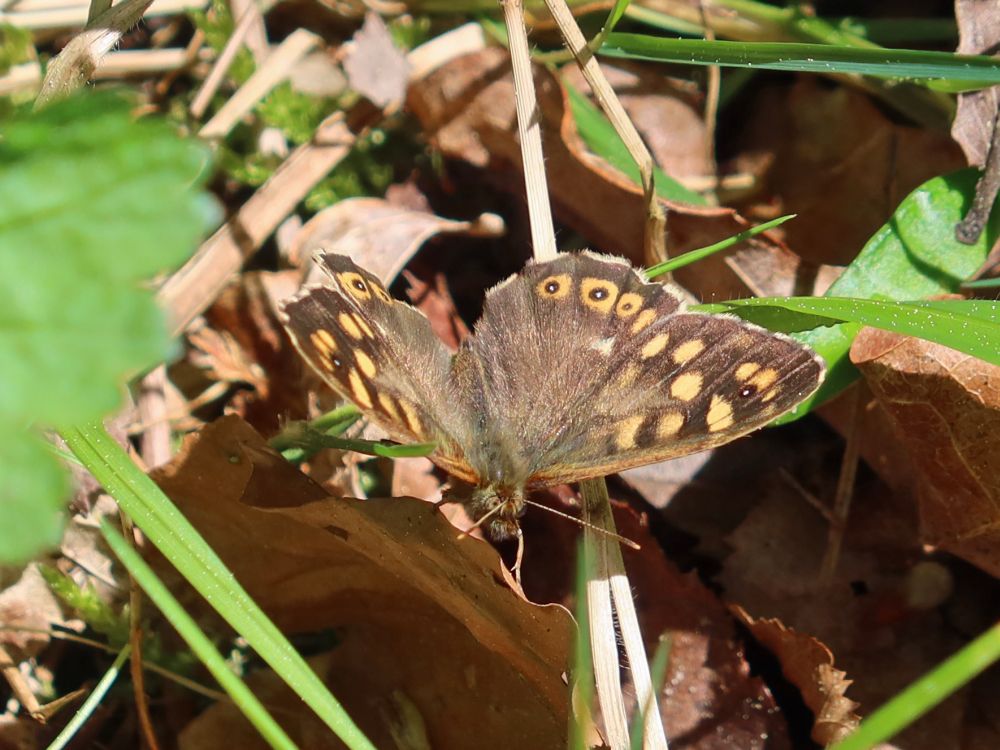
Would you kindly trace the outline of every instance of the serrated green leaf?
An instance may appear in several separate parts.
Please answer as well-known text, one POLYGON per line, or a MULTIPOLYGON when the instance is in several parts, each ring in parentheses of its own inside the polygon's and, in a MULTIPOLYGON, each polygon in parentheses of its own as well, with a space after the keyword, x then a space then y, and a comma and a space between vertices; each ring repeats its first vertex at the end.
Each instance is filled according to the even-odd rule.
POLYGON ((27 561, 42 548, 55 546, 59 542, 63 526, 63 505, 68 495, 68 483, 63 469, 55 457, 35 434, 21 430, 3 430, 0 440, 0 497, 0 564, 15 564, 27 561))
POLYGON ((90 93, 9 122, 0 127, 0 299, 4 299, 0 320, 0 420, 61 426, 94 419, 118 407, 124 378, 164 358, 170 350, 162 314, 142 282, 154 274, 177 266, 189 255, 215 215, 212 205, 198 188, 205 175, 207 153, 202 145, 177 137, 163 122, 133 119, 121 98, 90 93))

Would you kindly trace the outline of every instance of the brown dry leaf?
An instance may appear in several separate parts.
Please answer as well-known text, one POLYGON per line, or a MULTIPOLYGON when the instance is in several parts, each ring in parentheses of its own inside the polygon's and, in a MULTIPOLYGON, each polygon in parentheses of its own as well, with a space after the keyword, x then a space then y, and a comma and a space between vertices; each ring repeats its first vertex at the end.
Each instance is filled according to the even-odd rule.
MULTIPOLYGON (((946 613, 953 611, 979 611, 994 589, 983 585, 955 595, 946 608, 919 610, 907 607, 904 597, 920 550, 868 547, 858 542, 873 535, 867 526, 892 522, 878 520, 888 491, 856 492, 839 564, 834 579, 824 586, 817 577, 827 535, 827 525, 819 514, 789 490, 777 491, 765 497, 730 538, 733 550, 720 577, 728 601, 735 602, 756 617, 776 617, 786 626, 819 639, 835 654, 838 667, 852 676, 851 697, 869 712, 895 695, 966 642, 946 613)), ((965 728, 979 721, 966 690, 955 694, 893 740, 905 750, 960 750, 965 728)), ((837 683, 836 675, 828 674, 828 682, 837 683)))
POLYGON ((472 538, 461 538, 432 505, 406 497, 363 501, 331 498, 316 484, 267 448, 263 440, 242 420, 229 416, 203 428, 173 463, 152 476, 196 526, 252 596, 286 633, 334 629, 340 640, 330 674, 331 688, 376 746, 393 747, 385 716, 386 699, 398 692, 422 718, 433 747, 466 747, 472 735, 481 748, 564 747, 568 716, 568 691, 562 677, 567 667, 574 626, 562 608, 535 606, 520 598, 504 583, 507 572, 492 547, 472 538))
POLYGON ((786 248, 775 246, 758 246, 747 248, 727 256, 726 262, 755 296, 822 296, 843 271, 841 266, 822 265, 817 266, 804 260, 786 248))
POLYGON ((407 272, 406 277, 410 284, 408 291, 412 304, 420 310, 427 317, 436 336, 452 349, 457 349, 463 340, 469 336, 469 329, 459 314, 443 273, 434 273, 433 283, 429 283, 407 272))
POLYGON ((799 217, 781 226, 789 245, 812 264, 846 265, 890 215, 901 198, 928 179, 964 166, 964 160, 954 143, 943 133, 895 124, 864 94, 844 87, 830 88, 814 77, 801 76, 793 86, 775 85, 760 91, 743 127, 737 171, 754 171, 749 163, 764 163, 763 193, 744 205, 744 214, 762 219, 793 212, 799 217))
MULTIPOLYGON (((980 90, 959 94, 957 111, 952 126, 951 135, 962 148, 969 163, 983 169, 972 205, 956 228, 956 236, 960 241, 972 243, 978 239, 988 219, 1000 187, 1000 123, 997 118, 1000 113, 1000 87, 993 86, 980 90)), ((959 53, 994 55, 1000 43, 1000 7, 993 3, 971 0, 956 0, 955 11, 960 33, 959 53)))
POLYGON ((410 66, 405 54, 394 46, 389 30, 378 14, 369 11, 362 27, 354 36, 347 52, 343 65, 350 87, 381 109, 402 101, 405 95, 410 66))
POLYGON ((786 627, 779 619, 755 619, 739 606, 733 606, 734 613, 750 630, 756 639, 779 659, 784 676, 798 688, 804 701, 814 715, 815 719, 811 736, 814 741, 824 746, 844 738, 858 726, 861 718, 853 712, 859 705, 846 697, 845 692, 853 681, 846 679, 846 673, 835 668, 833 655, 829 648, 817 639, 786 627))
POLYGON ((494 214, 484 214, 473 222, 448 220, 424 211, 405 209, 378 198, 354 198, 341 201, 321 211, 310 219, 299 232, 289 253, 292 262, 298 264, 308 260, 315 251, 321 249, 347 255, 389 285, 428 239, 437 234, 448 233, 487 237, 501 236, 504 230, 502 220, 494 214))
MULTIPOLYGON (((504 49, 492 48, 453 61, 411 86, 407 103, 436 145, 446 156, 462 159, 488 171, 490 178, 502 177, 511 191, 523 190, 510 61, 504 49)), ((545 145, 546 167, 554 210, 560 219, 584 235, 594 249, 625 256, 638 265, 650 262, 643 255, 644 200, 640 188, 608 164, 589 153, 578 135, 564 93, 555 78, 543 68, 534 69, 545 145)), ((673 255, 717 242, 747 228, 747 223, 732 210, 667 203, 669 247, 673 255)), ((678 271, 678 280, 703 298, 744 296, 747 289, 717 255, 678 271)))
MULTIPOLYGON (((251 386, 236 391, 227 402, 227 409, 244 417, 266 435, 275 434, 283 420, 306 418, 308 411, 305 397, 300 387, 303 369, 276 316, 276 301, 293 294, 299 284, 296 272, 255 272, 245 272, 225 288, 204 315, 207 325, 191 337, 192 350, 188 358, 203 378, 217 382, 251 386)), ((205 389, 205 383, 192 383, 191 373, 175 372, 170 375, 190 396, 192 389, 205 389)))
MULTIPOLYGON (((958 104, 952 126, 951 135, 962 148, 970 165, 983 167, 993 137, 1000 98, 1000 88, 994 86, 979 90, 958 94, 958 104)), ((1000 43, 1000 8, 997 4, 980 0, 955 0, 955 12, 959 33, 959 44, 956 51, 961 54, 995 54, 1000 43)))
POLYGON ((4 750, 34 750, 43 746, 39 736, 39 727, 35 721, 25 718, 20 718, 8 713, 0 714, 0 747, 4 750))
POLYGON ((4 570, 4 580, 14 580, 0 592, 0 643, 16 662, 37 655, 49 642, 48 632, 53 625, 63 625, 64 621, 59 603, 39 571, 37 564, 31 563, 22 569, 16 579, 11 568, 4 570))
POLYGON ((852 345, 851 357, 897 428, 897 439, 907 447, 919 479, 917 486, 922 538, 929 544, 943 548, 1000 578, 1000 478, 995 457, 1000 454, 1000 368, 937 344, 884 331, 863 328, 852 345))

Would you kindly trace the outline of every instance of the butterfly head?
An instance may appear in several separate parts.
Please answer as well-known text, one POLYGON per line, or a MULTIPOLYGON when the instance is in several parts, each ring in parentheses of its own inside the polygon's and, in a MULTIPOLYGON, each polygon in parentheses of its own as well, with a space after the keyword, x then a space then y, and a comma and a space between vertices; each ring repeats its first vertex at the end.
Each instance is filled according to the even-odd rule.
POLYGON ((523 489, 496 485, 477 488, 472 494, 470 500, 470 508, 476 520, 476 526, 483 524, 490 538, 500 541, 519 536, 519 519, 526 507, 523 489))

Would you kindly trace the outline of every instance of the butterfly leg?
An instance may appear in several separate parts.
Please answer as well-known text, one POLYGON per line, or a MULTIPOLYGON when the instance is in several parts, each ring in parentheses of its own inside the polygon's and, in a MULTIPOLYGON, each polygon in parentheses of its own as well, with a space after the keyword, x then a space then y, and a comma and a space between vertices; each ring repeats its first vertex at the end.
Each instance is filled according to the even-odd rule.
POLYGON ((519 588, 521 585, 521 566, 523 561, 524 545, 524 536, 521 528, 517 527, 516 533, 517 543, 517 549, 515 561, 512 571, 519 588))

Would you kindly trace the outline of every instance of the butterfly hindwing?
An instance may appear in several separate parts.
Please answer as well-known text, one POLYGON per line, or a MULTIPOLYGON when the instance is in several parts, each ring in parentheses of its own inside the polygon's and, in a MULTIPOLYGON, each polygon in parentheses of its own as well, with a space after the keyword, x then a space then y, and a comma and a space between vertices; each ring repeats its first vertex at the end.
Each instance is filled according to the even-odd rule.
POLYGON ((427 319, 416 309, 391 297, 379 280, 344 256, 328 253, 317 259, 331 280, 323 286, 309 286, 282 305, 283 322, 299 352, 328 385, 383 428, 394 440, 438 443, 432 459, 461 478, 476 480, 465 463, 460 445, 468 440, 468 424, 453 407, 449 378, 451 355, 433 332, 427 319))

